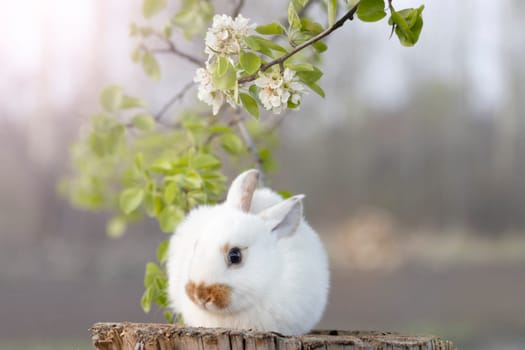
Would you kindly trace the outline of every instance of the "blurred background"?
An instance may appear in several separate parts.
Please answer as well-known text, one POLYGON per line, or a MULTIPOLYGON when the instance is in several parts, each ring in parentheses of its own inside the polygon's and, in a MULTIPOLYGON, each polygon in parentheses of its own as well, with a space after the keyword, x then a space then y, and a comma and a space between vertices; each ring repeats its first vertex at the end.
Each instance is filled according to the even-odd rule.
MULTIPOLYGON (((402 1, 398 7, 425 5, 425 24, 419 43, 413 48, 402 48, 395 37, 388 41, 388 26, 352 22, 330 36, 324 62, 325 75, 320 82, 327 93, 326 100, 309 93, 300 111, 289 114, 280 131, 282 142, 277 151, 278 171, 271 175, 272 186, 306 194, 306 217, 321 235, 330 253, 333 277, 330 304, 319 328, 370 329, 436 334, 454 341, 462 349, 525 349, 525 92, 523 0, 402 1)), ((155 111, 191 78, 195 66, 173 57, 161 57, 163 76, 161 84, 154 83, 129 59, 134 43, 129 36, 129 21, 141 22, 141 0, 72 1, 62 0, 22 0, 3 2, 0 14, 0 297, 0 349, 90 349, 89 327, 97 321, 164 321, 161 312, 143 313, 139 304, 145 263, 154 258, 156 245, 165 237, 151 220, 134 226, 127 235, 116 241, 105 236, 105 214, 74 210, 56 191, 56 181, 68 171, 68 149, 91 114, 98 110, 98 92, 110 82, 125 86, 131 95, 146 97, 155 111)), ((286 3, 275 0, 271 4, 248 1, 243 14, 261 24, 282 16, 286 3)), ((199 53, 203 43, 196 42, 182 47, 199 53)), ((235 4, 223 1, 216 5, 229 13, 235 4)))

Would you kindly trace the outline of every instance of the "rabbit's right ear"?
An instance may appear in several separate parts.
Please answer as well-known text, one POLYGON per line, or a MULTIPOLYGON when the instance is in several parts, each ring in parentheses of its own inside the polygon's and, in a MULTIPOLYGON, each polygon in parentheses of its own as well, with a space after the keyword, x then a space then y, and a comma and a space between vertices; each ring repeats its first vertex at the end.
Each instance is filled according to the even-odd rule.
POLYGON ((227 197, 225 203, 231 206, 239 209, 245 212, 249 212, 250 210, 253 194, 257 186, 259 179, 259 173, 256 169, 252 169, 242 173, 236 177, 232 183, 228 192, 227 197))
POLYGON ((301 220, 303 208, 302 203, 303 195, 296 195, 264 210, 258 214, 262 219, 270 223, 272 233, 275 234, 278 239, 291 236, 296 232, 301 220))

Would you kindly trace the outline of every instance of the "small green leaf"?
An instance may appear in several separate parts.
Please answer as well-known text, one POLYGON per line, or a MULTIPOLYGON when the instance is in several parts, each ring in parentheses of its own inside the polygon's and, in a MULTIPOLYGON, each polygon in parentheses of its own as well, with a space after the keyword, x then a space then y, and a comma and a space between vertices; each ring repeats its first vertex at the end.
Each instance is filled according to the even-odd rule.
POLYGON ((163 314, 164 316, 164 317, 169 324, 172 324, 174 321, 174 316, 172 312, 168 310, 165 310, 163 314))
POLYGON ((143 113, 135 115, 132 119, 132 123, 137 129, 147 131, 153 130, 155 126, 155 120, 153 116, 149 114, 143 113))
POLYGON ((251 52, 249 52, 241 51, 240 58, 240 64, 243 69, 249 74, 253 74, 254 73, 260 68, 261 64, 261 60, 259 56, 251 52))
POLYGON ((334 24, 337 12, 337 0, 328 0, 327 3, 328 20, 328 24, 330 27, 334 24))
POLYGON ((221 136, 220 140, 221 140, 222 147, 229 153, 233 155, 238 155, 242 153, 244 151, 245 147, 243 141, 235 134, 226 134, 221 136))
POLYGON ((166 0, 144 0, 142 10, 143 14, 145 18, 150 18, 158 13, 166 7, 166 0))
POLYGON ((161 230, 167 233, 173 233, 174 230, 178 223, 180 223, 184 217, 183 211, 179 208, 172 205, 170 206, 166 206, 159 215, 158 218, 161 230))
POLYGON ((237 85, 237 80, 236 71, 232 64, 225 58, 226 64, 226 68, 223 74, 219 74, 219 69, 218 64, 212 64, 212 80, 215 87, 220 90, 228 90, 233 88, 237 85))
POLYGON ((301 71, 297 71, 297 77, 303 82, 308 85, 308 84, 317 82, 321 77, 322 77, 323 73, 320 69, 312 65, 313 69, 312 71, 304 71, 306 70, 301 71))
POLYGON ((288 64, 285 66, 289 68, 292 70, 298 72, 311 72, 315 70, 315 68, 312 64, 306 63, 300 63, 298 64, 288 64))
POLYGON ((367 22, 374 22, 380 20, 386 16, 385 8, 385 4, 384 0, 361 0, 358 6, 356 14, 360 20, 367 22))
POLYGON ((241 93, 239 96, 242 103, 242 104, 247 111, 256 118, 258 119, 259 117, 259 110, 258 105, 255 99, 251 96, 249 94, 241 93))
POLYGON ((324 29, 322 25, 309 19, 305 18, 301 18, 301 32, 305 32, 314 35, 321 33, 324 29))
POLYGON ((168 257, 169 245, 169 240, 163 240, 159 245, 156 252, 158 262, 162 264, 166 262, 168 257))
POLYGON ((100 102, 104 109, 109 112, 114 112, 120 109, 123 97, 122 88, 118 86, 112 85, 106 87, 101 91, 100 98, 100 102))
POLYGON ((222 77, 226 72, 228 68, 229 60, 224 56, 219 56, 218 58, 217 69, 217 73, 219 77, 222 77))
POLYGON ((147 287, 143 294, 141 298, 141 306, 143 310, 145 313, 149 313, 151 309, 151 305, 153 298, 153 291, 152 287, 147 287))
POLYGON ((292 196, 291 192, 290 192, 286 190, 280 190, 282 191, 278 191, 278 193, 283 199, 287 199, 291 197, 292 196))
POLYGON ((167 204, 171 204, 173 202, 177 195, 178 189, 177 184, 174 182, 170 182, 164 189, 163 194, 165 203, 167 204))
POLYGON ((323 42, 322 41, 318 41, 314 43, 313 42, 312 46, 317 52, 321 53, 327 50, 328 49, 327 45, 323 42))
POLYGON ((144 197, 144 191, 142 188, 133 187, 125 189, 121 194, 120 197, 120 208, 125 214, 129 214, 139 207, 144 197))
POLYGON ((122 98, 121 105, 120 103, 120 108, 124 109, 139 108, 143 108, 147 107, 147 102, 143 99, 139 98, 135 98, 127 95, 123 95, 122 98))
POLYGON ((106 227, 106 231, 109 237, 114 238, 120 238, 124 233, 126 229, 126 221, 123 217, 119 216, 118 216, 111 218, 107 223, 106 227))
POLYGON ((292 1, 290 1, 288 8, 288 20, 290 28, 292 28, 296 30, 300 30, 301 28, 301 22, 298 14, 294 5, 292 1))
POLYGON ((280 52, 285 53, 287 52, 287 50, 281 46, 277 44, 272 41, 258 36, 253 35, 245 38, 245 40, 250 48, 251 48, 256 51, 260 51, 263 48, 269 49, 280 52), (251 44, 254 48, 250 47, 251 44))
POLYGON ((160 80, 161 74, 160 67, 157 61, 154 56, 150 51, 146 51, 143 56, 142 59, 142 66, 146 74, 154 80, 160 80))
POLYGON ((395 32, 403 46, 414 46, 417 42, 419 38, 423 25, 422 11, 425 9, 423 5, 417 9, 406 9, 396 12, 391 6, 391 16, 389 20, 389 24, 393 25, 395 32))
POLYGON ((187 173, 185 177, 183 177, 183 186, 187 189, 192 190, 201 189, 203 182, 201 177, 198 173, 194 171, 191 171, 187 173))
POLYGON ((157 216, 164 208, 164 203, 162 198, 160 194, 156 193, 146 193, 144 201, 146 213, 151 217, 157 216))
POLYGON ((195 157, 192 160, 191 164, 193 168, 198 169, 217 169, 221 167, 221 163, 219 159, 210 154, 200 154, 195 157))
POLYGON ((259 26, 254 29, 260 34, 265 35, 281 35, 284 33, 284 29, 280 24, 276 22, 273 22, 268 24, 259 26))
POLYGON ((316 83, 315 82, 311 82, 311 83, 306 84, 309 88, 320 96, 324 98, 325 97, 325 93, 323 89, 316 83))

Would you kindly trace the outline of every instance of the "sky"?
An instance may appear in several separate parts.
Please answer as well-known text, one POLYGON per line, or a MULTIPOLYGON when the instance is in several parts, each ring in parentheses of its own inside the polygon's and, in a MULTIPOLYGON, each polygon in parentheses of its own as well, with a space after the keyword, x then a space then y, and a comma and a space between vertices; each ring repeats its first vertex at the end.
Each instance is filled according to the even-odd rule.
MULTIPOLYGON (((324 83, 329 91, 332 86, 339 90, 337 80, 349 60, 360 64, 352 80, 358 87, 358 97, 365 102, 385 109, 398 107, 406 102, 416 81, 435 79, 443 81, 447 84, 467 84, 470 106, 481 111, 494 110, 504 103, 510 84, 504 69, 506 56, 514 57, 523 53, 520 31, 510 31, 520 21, 514 10, 514 1, 464 0, 460 2, 452 0, 429 1, 421 0, 398 0, 399 7, 425 5, 425 26, 418 46, 409 49, 401 47, 395 38, 388 40, 388 27, 384 24, 352 23, 332 36, 328 44, 332 49, 326 54, 326 75, 324 83)), ((138 19, 140 14, 140 1, 115 0, 107 1, 77 0, 21 0, 4 2, 0 16, 0 72, 4 78, 0 81, 0 94, 5 102, 0 110, 0 117, 27 121, 44 106, 52 108, 73 103, 86 89, 86 84, 101 83, 92 77, 99 73, 103 82, 134 85, 139 91, 144 79, 139 68, 130 63, 129 54, 134 43, 128 36, 129 21, 138 19)), ((167 68, 168 77, 177 78, 183 76, 191 77, 186 69, 167 68)), ((168 92, 149 92, 144 93, 158 104, 168 92)), ((90 86, 88 91, 97 91, 101 86, 90 86)), ((260 12, 251 10, 256 20, 260 12)))

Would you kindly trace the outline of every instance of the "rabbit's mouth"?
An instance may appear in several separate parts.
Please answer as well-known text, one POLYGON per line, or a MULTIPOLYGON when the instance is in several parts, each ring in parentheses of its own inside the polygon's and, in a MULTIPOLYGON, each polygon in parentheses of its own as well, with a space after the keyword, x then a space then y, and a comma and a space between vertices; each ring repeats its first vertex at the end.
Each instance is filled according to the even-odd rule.
POLYGON ((208 285, 203 282, 197 283, 190 281, 186 284, 185 289, 186 293, 192 302, 202 309, 209 311, 217 311, 226 309, 230 305, 232 288, 225 284, 221 284, 217 283, 208 285))

